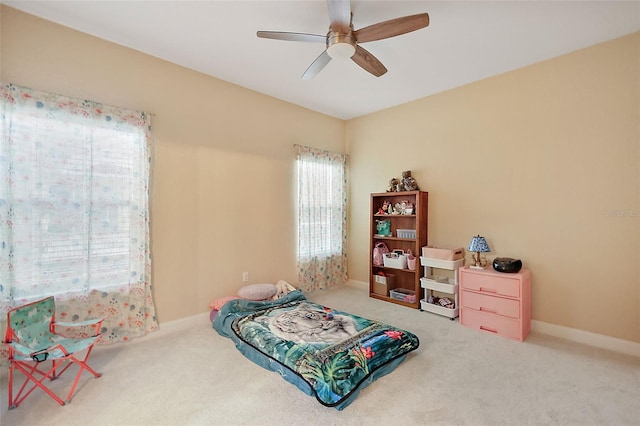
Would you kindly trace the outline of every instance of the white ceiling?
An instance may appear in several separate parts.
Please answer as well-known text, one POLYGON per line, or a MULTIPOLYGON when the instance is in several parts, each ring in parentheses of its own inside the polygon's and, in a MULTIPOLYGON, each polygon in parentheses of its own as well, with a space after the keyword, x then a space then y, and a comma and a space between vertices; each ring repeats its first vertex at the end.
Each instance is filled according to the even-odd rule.
POLYGON ((311 81, 302 81, 300 76, 325 47, 321 44, 256 38, 256 30, 271 30, 326 34, 329 23, 326 2, 322 0, 148 1, 58 1, 0 0, 11 7, 256 91, 342 119, 349 119, 443 91, 640 30, 640 1, 409 1, 355 0, 351 1, 354 29, 397 17, 426 12, 431 16, 428 28, 392 38, 363 44, 376 57, 390 70, 380 78, 373 77, 349 60, 333 60, 311 81))

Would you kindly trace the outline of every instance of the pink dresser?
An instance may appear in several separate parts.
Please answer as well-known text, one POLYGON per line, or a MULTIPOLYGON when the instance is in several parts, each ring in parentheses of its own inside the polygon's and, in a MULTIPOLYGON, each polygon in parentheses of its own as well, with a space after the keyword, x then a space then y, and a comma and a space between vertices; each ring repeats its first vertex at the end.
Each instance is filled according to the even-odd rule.
POLYGON ((460 299, 460 323, 466 326, 521 341, 525 339, 530 331, 531 311, 531 281, 529 269, 523 269, 518 273, 503 273, 497 272, 492 269, 474 269, 464 266, 459 269, 460 299))

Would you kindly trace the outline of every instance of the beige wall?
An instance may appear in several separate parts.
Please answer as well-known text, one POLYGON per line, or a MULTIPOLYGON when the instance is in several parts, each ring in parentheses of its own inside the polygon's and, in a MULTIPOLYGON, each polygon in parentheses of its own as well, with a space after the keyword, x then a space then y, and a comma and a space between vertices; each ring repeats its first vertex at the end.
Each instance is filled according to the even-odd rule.
POLYGON ((203 312, 212 298, 234 293, 241 284, 241 273, 248 270, 252 282, 285 279, 295 283, 294 142, 344 152, 345 140, 350 159, 349 273, 352 279, 367 281, 368 269, 369 193, 385 190, 388 179, 410 168, 421 186, 430 192, 430 244, 466 246, 474 233, 485 234, 493 250, 491 256, 521 257, 533 273, 533 315, 536 320, 640 342, 639 215, 640 66, 640 35, 634 35, 364 117, 345 122, 280 101, 19 12, 0 5, 0 80, 155 113, 153 128, 155 143, 152 196, 153 280, 159 320, 163 322, 203 312))
POLYGON ((245 89, 34 17, 11 8, 1 6, 1 80, 39 89, 155 113, 151 126, 155 144, 151 201, 153 275, 154 292, 159 320, 164 322, 206 311, 212 298, 235 293, 241 285, 242 272, 249 272, 251 282, 296 281, 295 258, 296 253, 294 191, 295 151, 292 144, 297 143, 343 152, 345 122, 245 89))
POLYGON ((385 191, 388 179, 409 168, 423 190, 429 191, 429 242, 435 246, 468 246, 471 237, 478 233, 486 237, 492 249, 491 258, 498 256, 521 258, 533 274, 533 318, 541 321, 640 342, 640 290, 638 269, 640 209, 639 203, 640 81, 640 34, 636 34, 347 122, 347 150, 350 155, 350 278, 365 281, 368 277, 369 248, 367 242, 369 193, 385 191))

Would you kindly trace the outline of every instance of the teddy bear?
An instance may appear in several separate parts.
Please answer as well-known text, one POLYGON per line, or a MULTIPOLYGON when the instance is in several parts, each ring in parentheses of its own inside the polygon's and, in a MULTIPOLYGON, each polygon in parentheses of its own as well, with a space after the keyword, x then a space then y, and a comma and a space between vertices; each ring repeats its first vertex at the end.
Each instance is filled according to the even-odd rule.
POLYGON ((408 170, 402 172, 402 178, 401 185, 404 191, 414 191, 419 189, 416 180, 411 176, 411 172, 412 171, 408 170))
POLYGON ((388 187, 386 192, 397 192, 401 190, 400 185, 401 187, 401 183, 400 180, 394 177, 395 178, 390 179, 389 183, 389 187, 388 187))

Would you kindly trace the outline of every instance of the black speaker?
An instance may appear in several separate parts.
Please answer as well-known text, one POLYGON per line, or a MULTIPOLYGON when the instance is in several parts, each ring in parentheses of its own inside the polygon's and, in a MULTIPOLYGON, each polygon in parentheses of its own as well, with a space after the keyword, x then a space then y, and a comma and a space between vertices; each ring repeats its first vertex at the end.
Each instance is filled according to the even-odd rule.
POLYGON ((508 258, 495 258, 493 262, 493 267, 496 271, 504 273, 516 273, 520 271, 522 267, 522 261, 518 259, 508 258))

